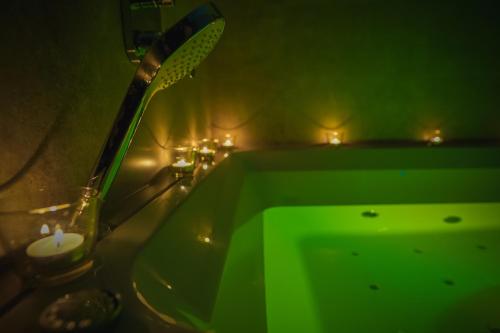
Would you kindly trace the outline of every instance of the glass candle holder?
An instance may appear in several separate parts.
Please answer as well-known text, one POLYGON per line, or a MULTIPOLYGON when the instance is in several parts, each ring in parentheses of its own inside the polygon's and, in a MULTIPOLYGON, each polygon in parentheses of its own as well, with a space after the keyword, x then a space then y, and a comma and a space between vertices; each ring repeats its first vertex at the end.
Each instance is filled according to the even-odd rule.
POLYGON ((198 156, 200 163, 211 164, 214 160, 217 149, 218 141, 206 139, 203 139, 199 144, 197 151, 198 156))
POLYGON ((440 129, 435 129, 429 136, 428 140, 428 144, 431 145, 438 145, 442 143, 443 141, 443 139, 442 134, 440 129))
POLYGON ((228 134, 225 135, 220 146, 221 151, 223 152, 223 156, 226 157, 228 157, 234 150, 236 146, 235 145, 236 141, 236 137, 228 133, 228 134))
POLYGON ((92 267, 94 249, 97 236, 97 228, 100 205, 96 190, 91 188, 82 188, 79 198, 75 202, 24 211, 8 212, 0 213, 0 218, 2 233, 0 241, 7 252, 7 256, 12 256, 15 267, 20 276, 27 280, 33 280, 37 283, 49 285, 63 283, 82 275, 92 267))
POLYGON ((171 165, 177 177, 181 177, 183 176, 192 174, 195 168, 195 156, 193 148, 188 146, 179 146, 174 148, 173 152, 174 154, 174 158, 175 162, 171 165))
POLYGON ((326 137, 327 135, 327 143, 330 145, 334 146, 338 146, 342 144, 343 142, 343 134, 337 131, 333 131, 331 132, 327 132, 326 137))

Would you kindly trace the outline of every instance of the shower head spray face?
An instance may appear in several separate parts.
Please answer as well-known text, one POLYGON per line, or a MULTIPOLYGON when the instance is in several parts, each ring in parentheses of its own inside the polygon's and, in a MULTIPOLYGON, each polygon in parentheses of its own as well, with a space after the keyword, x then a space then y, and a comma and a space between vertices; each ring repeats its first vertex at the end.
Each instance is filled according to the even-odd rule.
MULTIPOLYGON (((199 7, 183 19, 170 29, 152 46, 151 55, 156 56, 157 60, 156 65, 153 69, 151 86, 154 86, 155 90, 159 90, 167 88, 191 73, 204 59, 212 50, 223 33, 225 22, 224 18, 212 4, 207 4, 199 7)), ((150 59, 145 58, 146 62, 150 59)))
MULTIPOLYGON (((219 39, 223 31, 225 23, 223 19, 218 19, 192 35, 189 39, 173 52, 164 62, 159 71, 155 80, 159 80, 159 88, 163 89, 170 86, 192 72, 212 50, 219 39)), ((185 28, 185 35, 192 34, 191 29, 185 28)))

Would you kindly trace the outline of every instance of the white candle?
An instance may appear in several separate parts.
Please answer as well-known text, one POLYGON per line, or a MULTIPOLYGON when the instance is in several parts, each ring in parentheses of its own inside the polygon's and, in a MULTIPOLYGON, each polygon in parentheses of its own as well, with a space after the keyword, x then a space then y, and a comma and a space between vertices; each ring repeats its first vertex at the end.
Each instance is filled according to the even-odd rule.
POLYGON ((226 137, 222 144, 225 147, 232 147, 234 145, 232 137, 228 136, 226 136, 226 137))
POLYGON ((440 144, 444 141, 443 140, 441 136, 441 131, 438 129, 436 129, 430 139, 430 143, 433 144, 440 144))
POLYGON ((27 247, 26 252, 27 255, 32 258, 44 259, 69 253, 73 251, 83 244, 84 238, 81 234, 73 233, 69 233, 63 234, 61 229, 58 229, 55 234, 51 236, 45 237, 34 242, 27 247))
POLYGON ((213 154, 214 152, 215 151, 208 148, 205 145, 200 151, 200 153, 205 155, 208 154, 213 154))
POLYGON ((340 145, 341 143, 340 139, 337 137, 333 137, 332 139, 331 137, 330 144, 335 145, 340 145))
POLYGON ((336 146, 342 144, 341 136, 340 135, 338 132, 333 132, 328 134, 328 143, 336 146))
POLYGON ((193 164, 185 161, 187 160, 183 159, 180 159, 180 160, 172 164, 175 167, 184 168, 182 167, 187 167, 192 165, 193 164))

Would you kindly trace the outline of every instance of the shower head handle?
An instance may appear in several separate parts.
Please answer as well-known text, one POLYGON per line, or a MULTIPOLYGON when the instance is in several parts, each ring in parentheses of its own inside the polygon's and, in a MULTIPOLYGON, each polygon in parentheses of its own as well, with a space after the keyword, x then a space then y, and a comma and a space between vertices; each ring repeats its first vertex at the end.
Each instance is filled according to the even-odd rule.
POLYGON ((156 40, 148 51, 139 65, 129 87, 104 145, 100 153, 87 185, 98 190, 101 198, 105 198, 124 158, 129 148, 142 116, 149 102, 155 93, 170 86, 191 73, 210 52, 218 41, 223 31, 225 24, 225 20, 213 3, 206 3, 196 8, 156 40))

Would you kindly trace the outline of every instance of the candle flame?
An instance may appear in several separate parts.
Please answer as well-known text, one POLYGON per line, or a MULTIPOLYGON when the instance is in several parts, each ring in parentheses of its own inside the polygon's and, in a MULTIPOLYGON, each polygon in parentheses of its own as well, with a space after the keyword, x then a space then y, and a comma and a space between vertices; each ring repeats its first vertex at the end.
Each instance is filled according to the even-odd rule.
POLYGON ((341 135, 339 132, 335 131, 333 132, 331 132, 327 133, 327 135, 328 143, 331 145, 337 146, 341 144, 342 144, 342 140, 341 135))
POLYGON ((63 230, 59 228, 59 229, 56 230, 54 234, 54 238, 56 246, 57 247, 59 248, 62 244, 63 242, 64 234, 63 230))
POLYGON ((47 224, 43 224, 40 230, 40 234, 42 235, 46 235, 50 233, 49 226, 47 224))
POLYGON ((210 151, 205 145, 200 151, 200 152, 205 154, 210 152, 210 151))
POLYGON ((234 142, 233 138, 230 134, 226 134, 222 145, 225 147, 232 147, 234 146, 234 142))
POLYGON ((177 162, 172 165, 175 167, 186 167, 192 165, 192 163, 186 162, 187 161, 183 158, 181 158, 181 159, 177 161, 177 162))
POLYGON ((441 136, 441 131, 440 129, 436 129, 431 136, 431 137, 429 141, 431 141, 428 143, 437 145, 442 143, 443 141, 442 134, 441 136))

